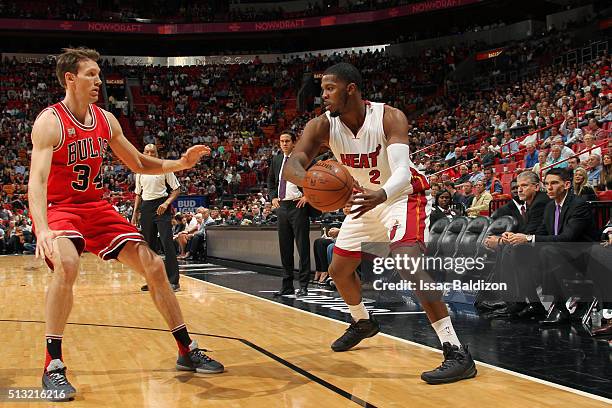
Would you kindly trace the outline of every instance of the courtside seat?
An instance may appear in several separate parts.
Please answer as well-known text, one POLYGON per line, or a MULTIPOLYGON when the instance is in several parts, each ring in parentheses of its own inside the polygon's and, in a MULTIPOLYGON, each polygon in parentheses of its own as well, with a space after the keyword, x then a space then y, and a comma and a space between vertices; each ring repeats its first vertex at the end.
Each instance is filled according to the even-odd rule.
POLYGON ((515 232, 518 226, 518 221, 512 216, 507 215, 499 218, 491 222, 487 229, 485 236, 483 240, 487 237, 493 235, 500 235, 506 232, 515 232))
MULTIPOLYGON (((443 258, 450 258, 454 256, 457 251, 460 236, 463 234, 470 220, 468 217, 460 216, 451 220, 445 228, 438 240, 437 249, 436 253, 428 253, 429 257, 443 258)), ((429 270, 434 280, 439 282, 444 281, 447 274, 454 272, 451 270, 445 270, 444 267, 445 262, 444 261, 440 264, 438 264, 429 270)))
POLYGON ((460 216, 453 219, 444 230, 438 241, 438 249, 436 253, 436 257, 452 257, 457 252, 458 240, 460 236, 466 228, 469 222, 469 217, 460 216))
POLYGON ((438 220, 433 224, 429 232, 429 241, 427 242, 427 246, 426 253, 429 255, 434 255, 438 251, 438 247, 439 239, 443 233, 450 222, 450 220, 446 217, 438 220))
MULTIPOLYGON (((513 216, 507 215, 496 219, 490 223, 485 234, 480 242, 483 243, 486 238, 493 235, 498 236, 502 235, 505 232, 515 232, 518 227, 518 221, 513 216)), ((489 254, 488 250, 482 245, 479 245, 477 256, 484 256, 489 254)))
POLYGON ((487 217, 478 217, 471 220, 458 238, 458 243, 457 250, 455 254, 456 257, 476 257, 479 251, 479 249, 488 231, 488 229, 491 223, 491 219, 487 217))

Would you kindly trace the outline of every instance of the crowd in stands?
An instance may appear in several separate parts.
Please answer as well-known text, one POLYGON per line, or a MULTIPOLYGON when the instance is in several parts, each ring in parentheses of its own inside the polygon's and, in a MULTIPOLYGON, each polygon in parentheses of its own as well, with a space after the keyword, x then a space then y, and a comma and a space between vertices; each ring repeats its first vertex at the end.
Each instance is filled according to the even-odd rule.
MULTIPOLYGON (((434 197, 438 192, 452 191, 454 212, 475 216, 489 211, 489 203, 495 198, 508 197, 510 179, 524 169, 533 169, 540 173, 557 166, 577 169, 575 181, 579 194, 588 193, 590 198, 597 199, 597 194, 610 189, 610 159, 609 122, 611 117, 609 59, 605 56, 577 67, 555 66, 543 66, 538 75, 512 87, 470 95, 460 95, 453 98, 433 98, 434 105, 411 124, 412 152, 419 152, 413 158, 418 167, 428 175, 434 197), (555 166, 557 162, 577 154, 578 156, 555 166), (436 148, 423 151, 428 145, 436 148), (512 170, 504 173, 504 167, 512 170)), ((392 68, 399 65, 389 56, 366 54, 306 59, 300 63, 316 72, 342 59, 358 66, 364 74, 366 95, 373 95, 372 100, 382 100, 406 110, 413 101, 394 99, 403 92, 388 85, 402 81, 393 80, 401 75, 392 68), (375 64, 383 65, 386 69, 374 69, 375 64)), ((316 110, 294 117, 289 127, 299 132, 307 120, 320 111, 316 110)), ((261 148, 256 156, 277 153, 273 138, 272 144, 261 148)), ((244 191, 232 190, 229 182, 225 189, 231 193, 244 191)))
MULTIPOLYGON (((463 94, 456 98, 449 98, 432 107, 422 119, 423 124, 414 133, 418 134, 413 149, 421 149, 420 141, 433 148, 423 150, 415 160, 423 171, 429 174, 434 191, 444 189, 442 182, 453 180, 459 186, 467 182, 475 183, 474 174, 479 174, 479 165, 493 169, 495 174, 484 174, 486 192, 492 195, 509 192, 509 182, 515 174, 524 169, 532 169, 540 174, 553 167, 581 168, 587 172, 587 183, 599 193, 610 189, 610 156, 601 152, 610 151, 610 121, 612 117, 610 63, 608 56, 602 56, 594 61, 576 66, 561 66, 543 65, 537 75, 508 87, 502 87, 469 95, 463 94), (579 157, 564 161, 575 154, 579 157)), ((478 212, 479 204, 475 202, 474 213, 478 212)))
MULTIPOLYGON (((166 158, 177 158, 190 145, 200 143, 208 144, 213 150, 211 157, 198 169, 183 175, 185 193, 208 196, 212 202, 224 194, 244 193, 247 189, 264 180, 267 174, 268 159, 274 148, 265 143, 263 129, 285 121, 285 101, 296 92, 298 72, 302 67, 297 64, 256 64, 250 65, 225 65, 179 68, 146 67, 135 73, 126 73, 138 78, 140 86, 133 90, 136 110, 132 118, 136 135, 146 144, 155 143, 166 158)), ((110 67, 116 72, 130 71, 131 67, 110 67)))
MULTIPOLYGON (((269 64, 256 60, 253 64, 186 67, 142 67, 102 64, 103 73, 138 79, 139 86, 130 87, 134 104, 130 118, 117 111, 127 134, 132 131, 136 139, 157 145, 162 156, 176 159, 190 144, 203 143, 212 146, 213 154, 194 169, 179 175, 183 193, 204 195, 212 208, 217 207, 223 224, 236 225, 259 223, 266 208, 266 178, 270 157, 278 152, 277 132, 285 127, 300 132, 307 120, 322 112, 319 105, 309 112, 296 112, 295 99, 304 72, 320 72, 337 61, 354 63, 364 75, 364 95, 367 99, 386 102, 405 111, 411 119, 409 130, 413 161, 428 177, 439 208, 459 214, 477 215, 488 212, 491 199, 508 197, 510 180, 522 169, 532 169, 540 174, 553 167, 570 167, 575 174, 575 190, 594 199, 612 187, 610 123, 612 119, 610 61, 607 54, 579 65, 551 65, 549 56, 543 55, 530 61, 540 67, 535 75, 510 85, 477 92, 444 93, 445 77, 473 50, 473 46, 428 50, 413 58, 400 58, 379 52, 351 53, 329 56, 315 55, 269 64), (444 191, 451 192, 451 204, 446 208, 445 196, 444 191)), ((63 92, 55 78, 53 60, 26 63, 5 59, 0 64, 0 170, 2 175, 3 243, 5 248, 23 250, 11 240, 20 227, 28 244, 26 197, 29 139, 32 121, 43 108, 61 99, 63 92), (12 220, 16 228, 9 229, 12 220)), ((133 175, 121 164, 108 156, 104 169, 107 196, 129 219, 133 187, 133 175)), ((540 45, 523 43, 520 47, 528 53, 540 45)))
POLYGON ((27 189, 29 161, 29 154, 31 150, 30 135, 32 123, 38 113, 45 107, 56 102, 63 93, 55 76, 55 65, 52 60, 33 65, 19 63, 14 60, 6 60, 0 63, 0 209, 0 253, 13 253, 32 252, 33 237, 31 223, 27 215, 27 189))

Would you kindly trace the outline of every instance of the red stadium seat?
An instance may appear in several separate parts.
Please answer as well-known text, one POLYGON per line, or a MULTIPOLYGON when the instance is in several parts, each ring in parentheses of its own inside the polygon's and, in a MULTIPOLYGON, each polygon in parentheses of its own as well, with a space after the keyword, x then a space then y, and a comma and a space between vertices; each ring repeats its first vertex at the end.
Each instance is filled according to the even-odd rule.
POLYGON ((612 190, 606 190, 608 191, 599 192, 598 191, 597 196, 600 201, 612 201, 612 190))

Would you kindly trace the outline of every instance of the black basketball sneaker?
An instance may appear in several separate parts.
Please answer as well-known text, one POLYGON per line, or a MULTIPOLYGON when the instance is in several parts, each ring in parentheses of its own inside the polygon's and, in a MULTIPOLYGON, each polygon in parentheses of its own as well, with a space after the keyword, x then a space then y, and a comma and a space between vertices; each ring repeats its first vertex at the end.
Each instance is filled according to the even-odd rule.
POLYGON ((369 319, 362 319, 356 322, 353 322, 347 329, 344 334, 331 345, 332 350, 338 352, 346 351, 357 345, 359 343, 366 338, 372 337, 380 331, 379 323, 375 320, 371 314, 369 319))
POLYGON ((176 365, 176 369, 180 371, 194 371, 200 373, 211 374, 222 373, 224 370, 224 366, 220 363, 212 359, 205 354, 203 349, 199 349, 195 339, 190 346, 190 350, 188 354, 183 355, 179 355, 176 365))
POLYGON ((442 384, 454 382, 475 377, 477 373, 476 367, 471 355, 468 350, 468 346, 461 345, 461 348, 446 341, 443 345, 443 350, 444 360, 441 365, 434 370, 422 373, 421 379, 429 384, 442 384))
POLYGON ((76 394, 76 390, 66 378, 66 368, 63 362, 58 359, 53 359, 49 364, 42 377, 42 386, 46 399, 57 402, 72 400, 76 394))

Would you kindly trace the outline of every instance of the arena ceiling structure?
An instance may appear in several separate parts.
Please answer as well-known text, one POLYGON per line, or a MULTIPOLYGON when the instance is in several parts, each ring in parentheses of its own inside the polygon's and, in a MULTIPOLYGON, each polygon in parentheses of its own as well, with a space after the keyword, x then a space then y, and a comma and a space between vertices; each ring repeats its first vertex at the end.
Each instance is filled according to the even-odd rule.
POLYGON ((432 38, 445 34, 460 33, 475 27, 496 24, 502 21, 507 24, 528 19, 545 20, 546 15, 563 10, 565 6, 545 1, 537 2, 502 0, 421 0, 404 5, 370 11, 266 21, 236 21, 205 23, 141 22, 151 20, 113 21, 40 20, 0 16, 0 35, 3 52, 40 53, 56 51, 68 42, 72 45, 86 44, 110 55, 184 56, 189 55, 256 53, 281 53, 401 42, 415 39, 432 38))

